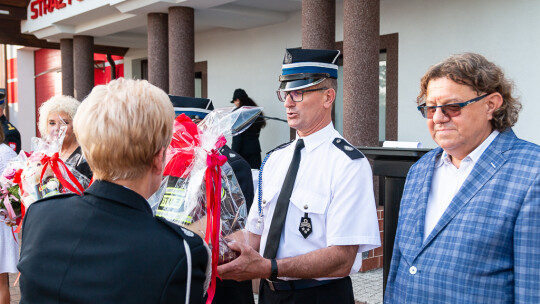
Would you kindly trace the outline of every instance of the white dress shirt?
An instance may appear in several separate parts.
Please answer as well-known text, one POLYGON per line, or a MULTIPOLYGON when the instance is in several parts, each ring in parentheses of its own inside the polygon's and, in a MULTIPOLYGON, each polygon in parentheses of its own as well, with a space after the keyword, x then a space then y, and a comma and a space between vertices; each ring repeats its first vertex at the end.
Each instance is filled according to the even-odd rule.
POLYGON ((455 167, 447 153, 443 152, 436 161, 426 211, 423 240, 425 241, 436 225, 462 185, 483 153, 500 132, 495 130, 473 151, 461 161, 459 169, 455 167))
MULTIPOLYGON (((306 147, 301 150, 301 159, 284 226, 276 258, 280 259, 302 255, 320 249, 335 245, 360 245, 351 273, 357 272, 361 266, 363 252, 380 246, 380 236, 373 191, 373 178, 370 165, 366 157, 353 160, 332 143, 337 138, 344 140, 331 123, 320 131, 303 138, 306 147), (307 238, 303 237, 299 230, 301 219, 307 213, 312 222, 312 232, 307 238)), ((262 183, 263 191, 262 218, 259 214, 256 196, 248 217, 247 229, 253 233, 261 235, 260 253, 264 252, 271 221, 279 194, 294 152, 296 140, 289 145, 273 152, 264 165, 262 183)))

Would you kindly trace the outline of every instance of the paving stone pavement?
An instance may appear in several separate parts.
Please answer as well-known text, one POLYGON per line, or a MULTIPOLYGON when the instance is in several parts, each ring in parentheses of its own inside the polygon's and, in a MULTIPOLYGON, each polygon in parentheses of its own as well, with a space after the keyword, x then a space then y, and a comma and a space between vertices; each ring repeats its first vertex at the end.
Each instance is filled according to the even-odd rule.
POLYGON ((351 275, 351 276, 355 298, 355 300, 368 304, 376 304, 383 303, 383 269, 379 268, 365 272, 361 273, 361 272, 351 275))
POLYGON ((18 287, 18 285, 14 287, 13 285, 17 278, 18 274, 9 274, 9 282, 11 299, 10 304, 18 304, 20 300, 20 291, 18 287))

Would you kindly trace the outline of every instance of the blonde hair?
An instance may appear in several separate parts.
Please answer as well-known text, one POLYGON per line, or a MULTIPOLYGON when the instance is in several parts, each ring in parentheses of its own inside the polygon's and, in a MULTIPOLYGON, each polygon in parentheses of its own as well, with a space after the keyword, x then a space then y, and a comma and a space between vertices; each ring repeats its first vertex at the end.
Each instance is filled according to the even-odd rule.
POLYGON ((51 113, 57 113, 61 112, 66 113, 72 120, 75 115, 80 104, 80 102, 74 98, 69 96, 53 96, 41 105, 39 109, 39 116, 38 127, 42 137, 46 136, 48 134, 47 130, 47 126, 48 118, 51 113))
POLYGON ((136 80, 119 78, 106 85, 96 86, 82 103, 74 119, 74 131, 83 152, 93 172, 94 179, 102 180, 135 179, 145 174, 152 164, 154 157, 162 148, 166 148, 170 143, 173 131, 174 110, 167 94, 163 91, 145 80, 136 80))

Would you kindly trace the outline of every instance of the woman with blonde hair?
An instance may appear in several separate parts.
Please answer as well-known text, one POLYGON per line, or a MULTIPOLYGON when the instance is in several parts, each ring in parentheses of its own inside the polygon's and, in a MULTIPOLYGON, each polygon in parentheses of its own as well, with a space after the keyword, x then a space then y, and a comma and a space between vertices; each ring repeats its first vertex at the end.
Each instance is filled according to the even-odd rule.
POLYGON ((74 194, 54 196, 35 202, 28 208, 22 228, 23 234, 20 260, 18 267, 20 271, 21 303, 202 303, 206 284, 206 272, 209 267, 209 251, 201 238, 190 231, 153 215, 147 199, 160 187, 164 167, 165 153, 173 134, 174 109, 166 93, 144 80, 130 80, 121 78, 96 87, 82 103, 74 119, 74 130, 83 151, 94 174, 94 183, 80 196, 74 194))
POLYGON ((76 137, 73 131, 73 119, 80 104, 75 98, 68 96, 54 96, 41 105, 39 109, 39 120, 38 124, 39 130, 43 139, 57 135, 61 127, 65 125, 67 127, 64 139, 59 154, 60 159, 88 178, 92 179, 92 172, 82 153, 76 137))

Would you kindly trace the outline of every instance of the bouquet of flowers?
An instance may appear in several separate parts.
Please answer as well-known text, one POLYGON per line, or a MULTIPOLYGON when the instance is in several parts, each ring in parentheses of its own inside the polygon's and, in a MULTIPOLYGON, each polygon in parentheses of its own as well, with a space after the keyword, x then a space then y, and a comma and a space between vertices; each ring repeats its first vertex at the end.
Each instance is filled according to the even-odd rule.
POLYGON ((21 151, 21 154, 9 162, 3 173, 0 177, 0 221, 2 221, 10 227, 19 226, 22 216, 22 212, 21 201, 19 191, 19 186, 17 181, 20 181, 21 168, 20 167, 22 163, 18 160, 26 156, 24 151, 21 151))
MULTIPOLYGON (((227 158, 219 153, 219 149, 225 145, 226 141, 225 137, 237 135, 249 127, 255 120, 261 112, 261 107, 242 107, 237 109, 229 108, 216 109, 209 114, 197 125, 186 116, 182 114, 175 119, 175 132, 171 143, 167 150, 163 186, 149 201, 156 215, 187 228, 201 236, 211 246, 212 254, 212 276, 208 299, 210 304, 213 297, 217 265, 235 259, 237 254, 227 246, 227 238, 234 234, 242 234, 248 212, 245 200, 237 180, 230 165, 226 162, 227 158)), ((246 239, 244 236, 237 239, 246 239)))

